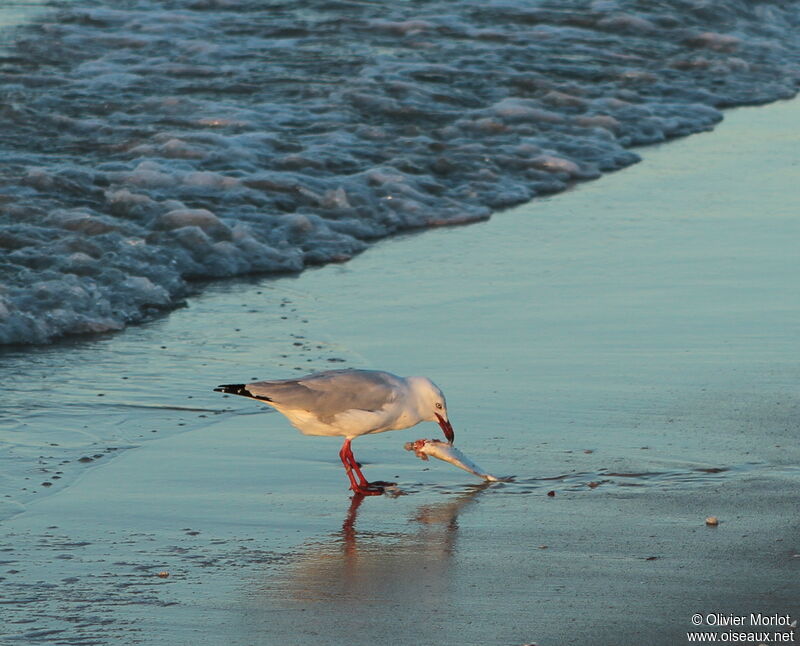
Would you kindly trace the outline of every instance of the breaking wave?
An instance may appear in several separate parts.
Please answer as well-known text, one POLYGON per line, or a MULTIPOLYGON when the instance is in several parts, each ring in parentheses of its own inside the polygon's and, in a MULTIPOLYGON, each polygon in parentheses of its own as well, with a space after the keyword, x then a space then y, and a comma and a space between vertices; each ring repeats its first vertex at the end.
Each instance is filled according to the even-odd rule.
POLYGON ((0 343, 42 343, 67 334, 114 330, 180 304, 193 280, 268 272, 296 272, 311 264, 346 260, 376 239, 406 229, 465 223, 487 218, 491 212, 637 162, 630 148, 712 128, 726 106, 761 103, 794 96, 800 79, 800 4, 789 2, 675 0, 358 2, 345 0, 108 0, 61 2, 52 13, 17 30, 0 59, 0 343))

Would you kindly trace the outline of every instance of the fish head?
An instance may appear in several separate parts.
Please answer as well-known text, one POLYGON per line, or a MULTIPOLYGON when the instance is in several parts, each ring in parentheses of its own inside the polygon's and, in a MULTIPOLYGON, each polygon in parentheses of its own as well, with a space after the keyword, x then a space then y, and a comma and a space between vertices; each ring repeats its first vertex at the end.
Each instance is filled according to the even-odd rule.
POLYGON ((428 455, 424 452, 424 448, 431 440, 423 439, 419 439, 413 442, 409 442, 405 443, 404 448, 409 451, 413 451, 417 457, 423 460, 428 460, 428 455))

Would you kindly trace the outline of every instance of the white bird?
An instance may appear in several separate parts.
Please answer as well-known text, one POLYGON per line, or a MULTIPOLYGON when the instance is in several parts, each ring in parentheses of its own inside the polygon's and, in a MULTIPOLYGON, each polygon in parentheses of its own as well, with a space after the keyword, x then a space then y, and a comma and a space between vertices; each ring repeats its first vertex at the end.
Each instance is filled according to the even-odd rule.
POLYGON ((339 454, 354 493, 364 495, 377 495, 383 493, 383 486, 391 483, 368 482, 355 459, 350 446, 352 439, 362 435, 409 428, 423 421, 437 421, 449 443, 454 441, 454 433, 448 418, 446 403, 443 392, 426 377, 400 377, 384 371, 345 369, 321 372, 294 379, 261 381, 244 384, 219 385, 214 391, 254 398, 271 406, 288 418, 292 425, 305 435, 344 436, 345 440, 339 454))

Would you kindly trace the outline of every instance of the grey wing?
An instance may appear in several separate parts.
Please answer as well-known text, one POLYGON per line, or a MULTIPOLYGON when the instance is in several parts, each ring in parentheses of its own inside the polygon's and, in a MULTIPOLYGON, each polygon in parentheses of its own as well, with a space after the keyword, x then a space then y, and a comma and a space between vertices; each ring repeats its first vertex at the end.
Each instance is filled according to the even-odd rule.
POLYGON ((350 409, 369 410, 379 410, 389 403, 396 400, 405 389, 405 382, 397 376, 385 372, 360 370, 334 370, 314 374, 295 380, 283 380, 255 382, 245 385, 253 397, 266 400, 278 407, 293 410, 306 410, 315 413, 322 422, 330 422, 338 414, 350 409))

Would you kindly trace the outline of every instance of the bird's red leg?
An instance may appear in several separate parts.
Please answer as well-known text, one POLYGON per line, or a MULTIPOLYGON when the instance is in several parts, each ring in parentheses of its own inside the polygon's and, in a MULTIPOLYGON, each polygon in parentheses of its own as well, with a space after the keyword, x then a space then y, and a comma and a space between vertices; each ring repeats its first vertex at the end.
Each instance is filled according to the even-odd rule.
POLYGON ((345 441, 340 452, 340 458, 344 466, 348 477, 351 483, 351 488, 355 493, 363 495, 379 495, 383 493, 383 488, 379 486, 372 486, 366 479, 360 469, 353 455, 350 445, 351 440, 348 437, 345 441), (358 477, 359 481, 358 483, 353 475, 353 470, 358 477))
POLYGON ((350 440, 347 438, 339 453, 339 456, 345 469, 351 484, 351 489, 354 491, 358 491, 359 487, 359 483, 357 483, 352 473, 352 467, 350 463, 350 457, 351 453, 350 448, 350 440))
POLYGON ((353 454, 350 446, 348 442, 347 450, 349 463, 352 469, 356 474, 359 480, 360 486, 368 486, 369 484, 366 478, 361 471, 360 467, 353 454))
POLYGON ((360 469, 360 465, 355 458, 349 445, 348 444, 349 459, 351 467, 356 473, 360 480, 361 492, 368 491, 383 493, 386 486, 392 486, 397 484, 393 482, 379 481, 368 482, 360 469))

